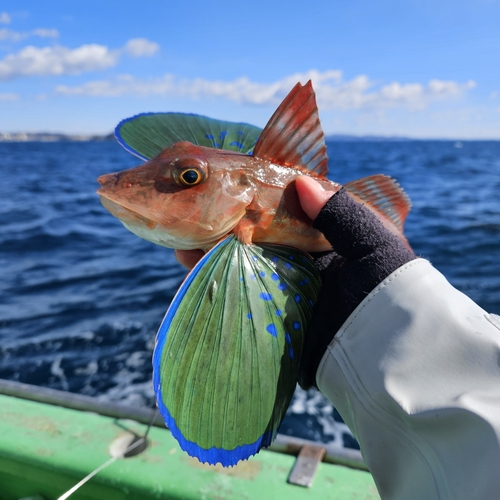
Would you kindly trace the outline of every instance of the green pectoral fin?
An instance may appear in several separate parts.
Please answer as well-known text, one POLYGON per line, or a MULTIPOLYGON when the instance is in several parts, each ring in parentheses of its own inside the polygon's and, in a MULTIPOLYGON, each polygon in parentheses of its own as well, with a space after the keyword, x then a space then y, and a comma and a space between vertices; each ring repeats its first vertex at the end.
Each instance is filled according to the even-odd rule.
POLYGON ((124 120, 118 124, 115 130, 115 135, 119 143, 129 152, 145 160, 149 160, 166 148, 177 142, 186 141, 202 146, 251 154, 261 132, 260 128, 248 124, 231 122, 209 118, 200 115, 179 113, 144 113, 124 120))
POLYGON ((198 263, 179 290, 159 330, 154 356, 154 383, 159 408, 167 423, 185 451, 205 462, 233 465, 271 443, 284 416, 295 388, 304 335, 320 288, 319 276, 310 258, 297 249, 275 245, 244 245, 233 237, 229 237, 214 248, 198 263))

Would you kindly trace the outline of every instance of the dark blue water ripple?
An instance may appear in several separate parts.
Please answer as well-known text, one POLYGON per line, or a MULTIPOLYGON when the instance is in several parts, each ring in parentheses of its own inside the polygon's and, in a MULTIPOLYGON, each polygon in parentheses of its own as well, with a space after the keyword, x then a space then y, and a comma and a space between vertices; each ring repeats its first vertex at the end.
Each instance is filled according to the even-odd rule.
MULTIPOLYGON (((0 187, 0 377, 137 404, 153 405, 151 381, 151 356, 156 330, 185 273, 175 260, 171 251, 141 240, 129 232, 102 208, 96 194, 98 175, 135 166, 139 162, 112 142, 82 143, 0 143, 2 181, 0 187)), ((453 284, 490 312, 500 314, 500 142, 464 142, 461 148, 448 141, 409 141, 405 142, 337 142, 329 144, 330 178, 341 183, 372 174, 384 173, 396 177, 412 199, 413 207, 406 224, 406 234, 416 253, 430 260, 453 284)), ((318 392, 298 390, 282 428, 282 432, 348 446, 356 445, 339 415, 318 392)))

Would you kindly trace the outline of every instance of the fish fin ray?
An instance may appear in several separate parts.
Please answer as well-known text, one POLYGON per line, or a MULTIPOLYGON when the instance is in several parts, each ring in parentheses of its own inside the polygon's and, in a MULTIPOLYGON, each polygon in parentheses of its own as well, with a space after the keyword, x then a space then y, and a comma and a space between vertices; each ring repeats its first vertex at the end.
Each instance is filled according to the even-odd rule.
POLYGON ((319 118, 314 91, 310 81, 303 86, 300 82, 291 90, 277 109, 265 127, 256 144, 253 154, 257 158, 265 159, 284 166, 299 166, 307 169, 318 175, 326 176, 328 172, 328 160, 324 135, 319 118))
POLYGON ((197 145, 247 154, 251 153, 261 132, 260 128, 244 123, 238 123, 214 119, 199 115, 182 113, 143 113, 121 121, 115 129, 115 136, 117 140, 126 150, 144 160, 149 160, 174 143, 182 141, 187 141, 197 145))
POLYGON ((355 195, 390 220, 391 220, 401 233, 403 233, 404 223, 411 207, 411 203, 409 198, 405 192, 395 180, 388 176, 382 174, 378 174, 346 183, 344 186, 350 193, 355 195))
POLYGON ((192 270, 174 298, 159 329, 153 359, 153 379, 159 409, 171 431, 183 449, 203 462, 231 466, 252 455, 271 443, 284 416, 295 388, 303 339, 312 311, 312 305, 317 299, 320 287, 319 276, 310 258, 298 249, 276 245, 244 245, 231 235, 208 252, 192 270))

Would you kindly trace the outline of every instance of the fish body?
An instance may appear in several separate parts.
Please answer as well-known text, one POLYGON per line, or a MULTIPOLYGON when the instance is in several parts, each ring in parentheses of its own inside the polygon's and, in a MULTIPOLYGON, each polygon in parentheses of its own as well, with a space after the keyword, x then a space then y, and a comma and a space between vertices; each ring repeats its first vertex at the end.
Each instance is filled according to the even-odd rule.
MULTIPOLYGON (((99 180, 103 186, 99 191, 103 205, 134 233, 157 244, 176 249, 209 249, 227 235, 233 233, 244 243, 273 242, 297 247, 307 251, 318 251, 327 250, 331 247, 321 234, 312 228, 310 220, 301 208, 293 182, 300 175, 311 175, 304 169, 281 166, 271 162, 236 152, 225 151, 194 145, 188 142, 178 142, 164 150, 157 156, 145 164, 125 172, 103 176, 99 180), (196 186, 184 186, 180 176, 187 170, 190 175, 204 178, 196 186)), ((328 190, 337 191, 341 186, 321 178, 322 183, 328 190)))
MULTIPOLYGON (((277 110, 260 136, 251 154, 205 146, 184 140, 168 145, 145 164, 122 172, 102 176, 98 179, 102 186, 98 191, 102 204, 130 230, 142 238, 167 247, 186 250, 201 249, 207 251, 229 234, 234 234, 243 244, 268 242, 293 246, 307 252, 329 251, 331 247, 322 234, 312 228, 312 222, 301 208, 294 184, 295 179, 301 175, 313 176, 328 191, 337 192, 342 186, 327 179, 327 163, 326 148, 311 83, 305 86, 297 85, 277 110)), ((378 175, 356 181, 347 186, 354 198, 367 204, 379 217, 386 226, 405 241, 402 231, 404 219, 409 209, 409 200, 396 183, 386 176, 378 175)))
MULTIPOLYGON (((223 122, 195 115, 165 113, 140 115, 124 121, 117 126, 116 137, 126 149, 147 162, 133 169, 100 177, 101 187, 98 192, 105 207, 134 233, 157 244, 177 249, 202 249, 207 252, 187 276, 173 300, 158 331, 153 358, 153 382, 159 410, 183 450, 203 462, 232 466, 271 444, 295 390, 304 337, 321 289, 321 280, 312 260, 306 253, 330 250, 330 245, 301 208, 294 182, 301 175, 313 176, 327 191, 337 192, 342 186, 328 180, 326 148, 311 83, 303 86, 298 84, 285 99, 263 130, 246 124, 223 122)), ((402 225, 409 209, 409 200, 393 180, 383 175, 377 175, 344 184, 350 195, 375 212, 382 222, 405 242, 402 225)))

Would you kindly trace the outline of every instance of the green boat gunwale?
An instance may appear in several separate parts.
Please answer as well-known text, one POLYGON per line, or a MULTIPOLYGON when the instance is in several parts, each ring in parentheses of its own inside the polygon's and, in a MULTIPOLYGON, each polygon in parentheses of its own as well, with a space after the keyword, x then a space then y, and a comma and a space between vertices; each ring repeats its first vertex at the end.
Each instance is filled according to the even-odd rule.
MULTIPOLYGON (((312 497, 348 500, 352 499, 379 500, 373 480, 357 450, 339 450, 325 444, 279 435, 271 447, 231 468, 203 465, 183 452, 157 414, 148 437, 149 444, 142 452, 125 459, 118 459, 100 472, 71 496, 71 500, 112 500, 160 498, 185 499, 212 498, 232 500, 242 498, 268 497, 301 500, 312 497), (290 474, 299 462, 292 456, 305 451, 304 445, 326 448, 326 456, 319 465, 311 489, 291 484, 290 474)), ((113 453, 113 445, 126 437, 143 436, 146 426, 156 413, 153 409, 131 407, 123 404, 101 401, 91 397, 0 379, 0 500, 13 500, 35 498, 42 500, 56 500, 88 474, 109 460, 113 453)))

